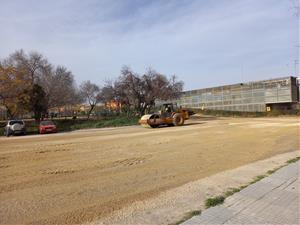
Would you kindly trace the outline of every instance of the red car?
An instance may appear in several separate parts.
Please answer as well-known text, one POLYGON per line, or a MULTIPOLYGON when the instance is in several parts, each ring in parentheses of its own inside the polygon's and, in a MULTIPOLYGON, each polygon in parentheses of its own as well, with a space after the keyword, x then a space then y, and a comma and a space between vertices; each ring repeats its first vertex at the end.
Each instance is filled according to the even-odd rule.
POLYGON ((55 124, 51 121, 41 121, 39 126, 39 130, 40 134, 51 133, 55 133, 57 132, 57 128, 55 124))

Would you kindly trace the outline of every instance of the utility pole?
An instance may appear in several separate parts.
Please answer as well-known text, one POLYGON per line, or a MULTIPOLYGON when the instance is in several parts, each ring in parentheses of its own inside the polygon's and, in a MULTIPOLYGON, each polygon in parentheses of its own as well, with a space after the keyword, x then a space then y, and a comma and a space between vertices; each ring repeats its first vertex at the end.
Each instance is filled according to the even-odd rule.
POLYGON ((300 20, 300 5, 299 0, 295 0, 293 1, 292 2, 293 6, 292 7, 294 10, 294 17, 295 15, 297 20, 296 23, 297 28, 296 41, 297 43, 295 47, 296 47, 296 59, 294 61, 294 70, 296 78, 298 75, 299 77, 299 49, 300 45, 299 41, 300 33, 300 29, 299 27, 300 23, 299 18, 300 20))
POLYGON ((241 82, 245 82, 244 77, 244 66, 242 62, 241 67, 241 82))

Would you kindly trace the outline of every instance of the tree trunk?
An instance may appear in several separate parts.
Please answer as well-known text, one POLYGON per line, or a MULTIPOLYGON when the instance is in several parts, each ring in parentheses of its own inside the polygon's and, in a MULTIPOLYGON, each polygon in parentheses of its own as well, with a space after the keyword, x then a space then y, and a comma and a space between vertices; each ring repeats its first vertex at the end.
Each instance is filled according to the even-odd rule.
POLYGON ((145 113, 146 109, 148 105, 146 103, 141 107, 141 111, 140 112, 142 117, 145 113))
POLYGON ((7 117, 10 119, 12 119, 14 115, 13 114, 10 109, 6 107, 7 111, 7 117))
POLYGON ((96 105, 90 105, 90 110, 88 112, 88 120, 90 118, 90 114, 91 114, 95 106, 96 105))

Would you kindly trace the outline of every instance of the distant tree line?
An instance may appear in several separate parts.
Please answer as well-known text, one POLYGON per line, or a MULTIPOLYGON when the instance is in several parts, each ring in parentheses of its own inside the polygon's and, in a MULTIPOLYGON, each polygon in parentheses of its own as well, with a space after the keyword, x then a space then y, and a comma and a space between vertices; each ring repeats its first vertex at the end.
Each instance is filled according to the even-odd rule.
POLYGON ((47 58, 37 52, 31 52, 27 53, 22 50, 17 50, 6 58, 0 61, 0 105, 5 106, 9 118, 13 118, 17 116, 31 111, 38 120, 52 108, 84 103, 88 103, 90 107, 88 114, 88 118, 98 103, 117 102, 121 107, 117 110, 124 111, 129 111, 141 115, 154 106, 157 99, 164 100, 178 98, 183 88, 183 82, 177 80, 175 76, 168 78, 152 69, 148 69, 143 75, 133 72, 129 67, 124 66, 119 77, 114 80, 108 81, 101 87, 89 81, 84 81, 77 87, 73 73, 64 66, 56 66, 50 63, 47 58))

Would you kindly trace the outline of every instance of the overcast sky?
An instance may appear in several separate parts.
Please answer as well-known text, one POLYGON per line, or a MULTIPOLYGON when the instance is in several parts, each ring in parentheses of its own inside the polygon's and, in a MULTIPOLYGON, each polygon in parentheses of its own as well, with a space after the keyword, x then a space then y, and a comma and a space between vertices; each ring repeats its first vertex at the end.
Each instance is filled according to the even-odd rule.
POLYGON ((299 39, 299 17, 295 16, 295 9, 293 9, 298 0, 164 0, 23 0, 0 0, 0 58, 2 59, 14 51, 21 48, 27 51, 37 51, 45 55, 51 63, 64 65, 73 72, 78 83, 88 79, 101 85, 105 79, 117 77, 122 66, 127 64, 135 71, 142 73, 146 68, 151 67, 164 74, 169 75, 175 74, 185 82, 185 90, 285 76, 295 75, 294 62, 299 56, 297 47, 299 39))

